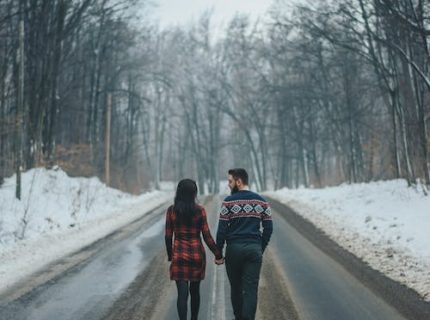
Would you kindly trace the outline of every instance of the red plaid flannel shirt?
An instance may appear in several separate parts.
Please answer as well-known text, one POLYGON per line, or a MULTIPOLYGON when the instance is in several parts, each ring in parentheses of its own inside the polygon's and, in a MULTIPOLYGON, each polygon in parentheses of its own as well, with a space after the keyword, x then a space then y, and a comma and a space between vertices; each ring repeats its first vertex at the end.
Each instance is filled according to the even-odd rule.
POLYGON ((170 268, 170 276, 172 280, 181 280, 196 281, 204 279, 206 262, 205 252, 200 235, 201 233, 205 242, 217 259, 223 258, 221 252, 216 245, 214 240, 211 235, 207 221, 206 211, 202 206, 198 206, 197 214, 193 217, 189 226, 183 225, 177 225, 176 220, 176 214, 171 205, 166 213, 165 239, 167 252, 169 261, 172 261, 170 268))

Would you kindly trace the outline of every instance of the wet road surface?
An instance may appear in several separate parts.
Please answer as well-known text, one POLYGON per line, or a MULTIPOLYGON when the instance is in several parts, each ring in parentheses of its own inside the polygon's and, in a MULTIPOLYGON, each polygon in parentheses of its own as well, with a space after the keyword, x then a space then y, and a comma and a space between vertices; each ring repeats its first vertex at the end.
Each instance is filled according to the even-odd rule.
POLYGON ((59 319, 63 320, 90 319, 99 319, 110 308, 113 303, 134 280, 141 271, 147 267, 152 258, 160 249, 160 245, 155 241, 164 228, 164 222, 163 215, 165 208, 157 210, 132 226, 125 229, 96 247, 85 249, 93 252, 90 258, 59 277, 53 279, 12 302, 0 302, 0 319, 21 320, 27 319, 36 320, 59 319))

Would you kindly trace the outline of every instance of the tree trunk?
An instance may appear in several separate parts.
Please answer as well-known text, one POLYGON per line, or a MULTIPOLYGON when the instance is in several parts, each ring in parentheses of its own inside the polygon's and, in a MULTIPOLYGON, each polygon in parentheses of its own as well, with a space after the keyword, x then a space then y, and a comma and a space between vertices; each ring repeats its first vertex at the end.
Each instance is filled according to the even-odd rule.
POLYGON ((19 40, 18 61, 19 65, 18 70, 18 92, 16 114, 16 168, 16 190, 15 195, 17 199, 21 200, 21 182, 22 140, 23 117, 24 105, 24 31, 24 21, 22 17, 22 12, 23 8, 21 5, 21 17, 19 25, 19 40))

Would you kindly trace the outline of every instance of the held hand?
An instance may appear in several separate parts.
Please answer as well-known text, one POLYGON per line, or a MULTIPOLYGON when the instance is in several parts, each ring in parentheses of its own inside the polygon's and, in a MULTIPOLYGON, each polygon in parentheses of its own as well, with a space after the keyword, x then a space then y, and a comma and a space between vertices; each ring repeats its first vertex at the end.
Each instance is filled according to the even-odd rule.
POLYGON ((215 263, 216 265, 220 265, 224 264, 225 258, 220 258, 222 259, 215 259, 215 263))

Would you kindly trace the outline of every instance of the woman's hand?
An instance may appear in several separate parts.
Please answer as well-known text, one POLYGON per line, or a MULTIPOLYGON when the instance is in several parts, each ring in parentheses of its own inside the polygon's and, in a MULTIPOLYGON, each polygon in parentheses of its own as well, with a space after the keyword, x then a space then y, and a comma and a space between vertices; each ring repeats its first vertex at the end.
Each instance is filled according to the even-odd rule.
POLYGON ((215 259, 215 263, 216 265, 220 265, 224 264, 225 260, 225 258, 220 258, 222 259, 215 259))

